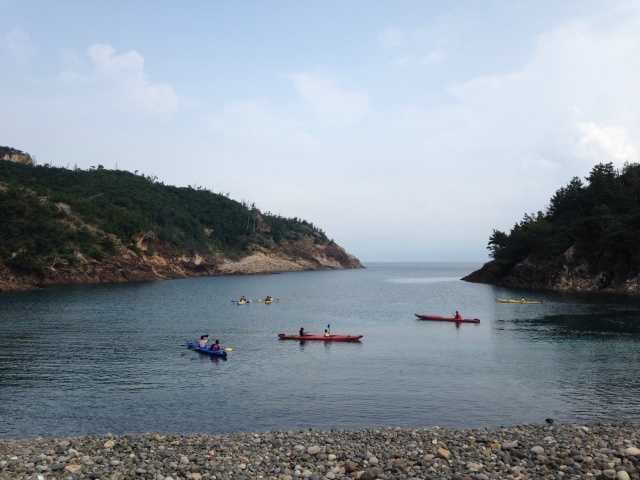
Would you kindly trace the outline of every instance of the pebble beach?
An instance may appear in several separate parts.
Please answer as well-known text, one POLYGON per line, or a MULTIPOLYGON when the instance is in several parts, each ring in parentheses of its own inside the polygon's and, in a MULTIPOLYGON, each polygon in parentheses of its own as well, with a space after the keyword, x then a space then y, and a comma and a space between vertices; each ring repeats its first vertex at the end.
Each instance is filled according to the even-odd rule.
POLYGON ((632 424, 558 425, 545 424, 489 429, 458 430, 435 427, 411 429, 403 428, 385 428, 354 431, 299 431, 252 433, 177 435, 154 434, 65 438, 36 438, 20 440, 0 440, 0 479, 96 479, 113 480, 134 478, 160 480, 249 479, 310 480, 441 479, 478 480, 499 479, 606 479, 624 480, 640 478, 640 429, 632 424))

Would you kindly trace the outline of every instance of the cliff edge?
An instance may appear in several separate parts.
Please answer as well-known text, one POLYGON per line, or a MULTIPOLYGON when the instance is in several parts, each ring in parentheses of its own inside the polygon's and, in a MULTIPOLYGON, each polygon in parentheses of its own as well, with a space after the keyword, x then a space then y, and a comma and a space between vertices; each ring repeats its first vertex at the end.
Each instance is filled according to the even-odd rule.
POLYGON ((633 272, 622 275, 618 275, 610 268, 599 269, 590 264, 587 259, 572 258, 576 248, 569 248, 566 254, 553 259, 543 259, 527 258, 513 265, 505 265, 495 261, 488 262, 479 269, 462 278, 462 280, 475 283, 483 283, 512 288, 535 290, 543 290, 567 293, 600 293, 634 295, 640 295, 640 272, 633 272))

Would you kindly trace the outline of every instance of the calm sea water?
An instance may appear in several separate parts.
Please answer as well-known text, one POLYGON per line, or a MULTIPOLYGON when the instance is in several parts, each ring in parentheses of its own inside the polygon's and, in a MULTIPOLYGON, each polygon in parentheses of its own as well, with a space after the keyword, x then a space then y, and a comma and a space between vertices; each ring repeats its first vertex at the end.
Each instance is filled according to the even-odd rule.
POLYGON ((536 294, 529 296, 544 299, 544 305, 496 305, 496 296, 519 296, 523 294, 457 280, 478 265, 448 264, 372 264, 365 270, 193 279, 110 286, 53 288, 38 292, 0 295, 0 436, 67 435, 153 431, 198 432, 303 428, 350 428, 374 425, 414 426, 435 425, 464 427, 539 422, 550 416, 562 421, 640 420, 640 302, 631 300, 536 294), (304 326, 307 331, 321 331, 328 322, 335 332, 365 335, 362 344, 326 344, 277 341, 276 334, 304 326), (216 361, 185 349, 182 343, 205 332, 234 348, 227 361, 216 361), (478 326, 415 321, 414 312, 445 314, 455 311, 483 319, 478 326), (236 306, 229 301, 242 295, 253 297, 269 295, 282 299, 277 304, 236 306))

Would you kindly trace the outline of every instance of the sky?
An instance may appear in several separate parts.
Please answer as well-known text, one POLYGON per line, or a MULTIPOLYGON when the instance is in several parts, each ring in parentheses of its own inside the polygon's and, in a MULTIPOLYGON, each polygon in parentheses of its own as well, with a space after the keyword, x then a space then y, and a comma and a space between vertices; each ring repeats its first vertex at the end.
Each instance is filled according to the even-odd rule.
POLYGON ((250 1, 236 2, 112 1, 108 2, 0 0, 0 144, 26 150, 40 163, 83 168, 99 165, 155 175, 167 184, 203 186, 255 204, 264 211, 309 219, 352 253, 367 261, 481 261, 487 259, 486 242, 493 228, 508 229, 526 213, 545 209, 551 194, 574 176, 585 176, 596 162, 611 161, 617 165, 640 160, 640 3, 632 1, 393 1, 250 1))

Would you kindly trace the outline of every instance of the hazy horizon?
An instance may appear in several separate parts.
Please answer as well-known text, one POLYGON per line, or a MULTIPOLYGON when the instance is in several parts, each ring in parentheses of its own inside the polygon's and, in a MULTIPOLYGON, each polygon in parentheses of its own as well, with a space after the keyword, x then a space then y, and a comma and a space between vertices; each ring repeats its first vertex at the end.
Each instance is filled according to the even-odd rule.
POLYGON ((554 191, 575 176, 585 176, 596 162, 611 161, 618 165, 640 160, 640 100, 635 92, 640 79, 640 6, 631 1, 460 2, 455 5, 408 1, 373 6, 367 2, 304 4, 293 2, 176 5, 171 2, 96 4, 78 1, 51 4, 30 1, 0 0, 0 60, 4 68, 0 83, 0 144, 26 150, 40 163, 83 168, 98 164, 156 176, 167 184, 203 186, 278 214, 310 220, 365 263, 383 261, 486 261, 486 243, 493 228, 508 229, 527 212, 543 210, 554 191))

